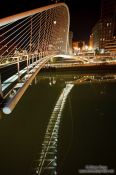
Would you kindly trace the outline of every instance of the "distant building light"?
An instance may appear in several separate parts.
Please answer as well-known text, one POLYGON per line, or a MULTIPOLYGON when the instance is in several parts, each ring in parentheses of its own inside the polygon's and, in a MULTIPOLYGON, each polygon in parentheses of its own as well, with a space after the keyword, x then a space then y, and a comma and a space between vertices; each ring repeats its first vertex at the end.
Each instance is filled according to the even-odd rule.
POLYGON ((107 23, 107 28, 109 25, 109 23, 107 23))
POLYGON ((104 49, 101 49, 100 52, 102 55, 104 53, 104 49))
POLYGON ((91 46, 89 46, 88 50, 93 50, 93 47, 91 46))
POLYGON ((85 50, 88 50, 88 46, 86 44, 85 46, 85 50))
POLYGON ((56 24, 56 21, 52 22, 55 24, 56 24))

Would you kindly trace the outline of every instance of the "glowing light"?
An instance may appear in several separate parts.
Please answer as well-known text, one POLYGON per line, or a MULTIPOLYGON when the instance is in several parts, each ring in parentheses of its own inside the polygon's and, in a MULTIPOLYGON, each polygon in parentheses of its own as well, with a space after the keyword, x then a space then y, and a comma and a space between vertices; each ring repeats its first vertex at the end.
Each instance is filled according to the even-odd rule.
POLYGON ((90 46, 89 45, 88 50, 93 50, 93 48, 94 47, 90 46))
POLYGON ((58 22, 55 21, 52 23, 56 24, 58 22))
POLYGON ((88 50, 88 46, 86 44, 85 46, 85 50, 88 50))
MULTIPOLYGON (((52 167, 52 170, 54 167, 54 174, 57 174, 56 170, 57 162, 57 151, 58 133, 59 127, 61 115, 64 108, 64 106, 66 102, 67 97, 74 85, 72 84, 66 84, 66 86, 61 93, 59 99, 57 101, 50 118, 47 128, 46 133, 44 138, 43 147, 39 161, 40 162, 38 166, 36 168, 36 173, 41 174, 41 173, 43 169, 44 168, 48 169, 52 167), (45 165, 46 159, 48 162, 47 166, 45 165), (50 155, 51 153, 52 157, 50 155)), ((38 160, 37 161, 38 163, 38 160)))

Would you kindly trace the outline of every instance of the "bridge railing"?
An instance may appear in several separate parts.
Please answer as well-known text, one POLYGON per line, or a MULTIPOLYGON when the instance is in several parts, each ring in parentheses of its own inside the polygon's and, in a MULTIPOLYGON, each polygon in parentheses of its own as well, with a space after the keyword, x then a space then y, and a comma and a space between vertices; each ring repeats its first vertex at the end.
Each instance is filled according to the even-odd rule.
MULTIPOLYGON (((14 108, 26 90, 42 67, 49 61, 50 57, 59 54, 66 54, 68 49, 69 27, 69 13, 67 5, 63 3, 55 4, 32 10, 22 13, 1 19, 0 20, 0 73, 2 85, 0 82, 0 97, 2 97, 2 101, 8 94, 9 96, 8 102, 3 109, 6 113, 10 113, 14 108)), ((1 99, 0 102, 1 104, 1 99)))
POLYGON ((51 53, 50 52, 66 53, 68 45, 69 20, 69 14, 67 6, 63 3, 59 3, 59 4, 50 5, 45 7, 40 8, 15 15, 1 19, 0 20, 0 64, 4 64, 5 62, 7 63, 10 58, 15 56, 17 54, 21 56, 26 53, 26 54, 31 55, 38 53, 38 56, 42 54, 42 58, 43 57, 47 55, 51 53))

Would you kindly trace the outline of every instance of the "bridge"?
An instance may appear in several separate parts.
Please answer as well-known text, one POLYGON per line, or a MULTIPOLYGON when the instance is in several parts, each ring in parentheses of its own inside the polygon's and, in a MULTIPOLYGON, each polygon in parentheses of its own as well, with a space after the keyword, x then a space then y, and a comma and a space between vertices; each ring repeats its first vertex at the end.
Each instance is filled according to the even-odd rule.
POLYGON ((70 17, 68 8, 65 3, 60 3, 56 4, 50 5, 32 10, 18 14, 1 19, 0 20, 0 72, 1 76, 0 81, 0 99, 1 105, 5 114, 10 114, 22 96, 34 79, 43 66, 51 59, 59 55, 67 55, 69 47, 69 33, 70 17))

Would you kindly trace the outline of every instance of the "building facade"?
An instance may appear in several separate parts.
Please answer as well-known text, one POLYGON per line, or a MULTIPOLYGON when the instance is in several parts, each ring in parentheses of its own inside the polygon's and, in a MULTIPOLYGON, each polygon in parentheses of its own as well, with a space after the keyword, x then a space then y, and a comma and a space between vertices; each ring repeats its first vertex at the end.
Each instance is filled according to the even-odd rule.
POLYGON ((116 36, 115 38, 116 34, 116 0, 102 0, 101 11, 101 18, 95 25, 92 30, 93 36, 93 43, 94 49, 103 49, 107 50, 109 45, 111 45, 108 43, 112 43, 113 47, 114 48, 116 41, 115 43, 116 36), (113 43, 114 41, 114 45, 113 43))
POLYGON ((93 38, 93 47, 96 51, 96 49, 101 49, 102 47, 102 22, 100 19, 95 25, 92 30, 93 38))
POLYGON ((92 45, 94 44, 93 39, 93 32, 90 36, 89 41, 89 47, 91 48, 95 47, 92 45))
POLYGON ((116 0, 102 0, 101 14, 102 28, 102 35, 101 40, 102 38, 101 47, 104 48, 106 44, 106 43, 110 41, 111 40, 113 40, 114 35, 115 37, 116 31, 116 0))

